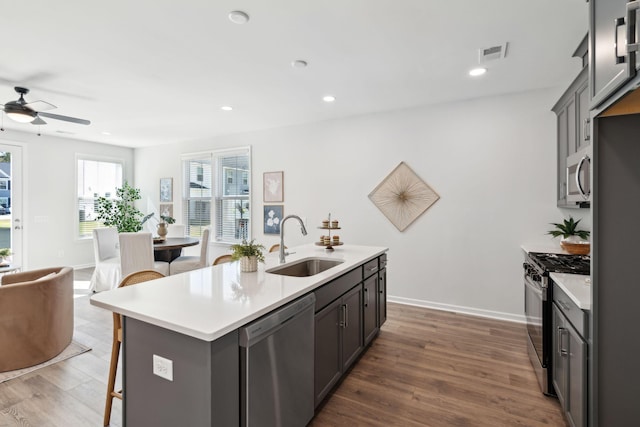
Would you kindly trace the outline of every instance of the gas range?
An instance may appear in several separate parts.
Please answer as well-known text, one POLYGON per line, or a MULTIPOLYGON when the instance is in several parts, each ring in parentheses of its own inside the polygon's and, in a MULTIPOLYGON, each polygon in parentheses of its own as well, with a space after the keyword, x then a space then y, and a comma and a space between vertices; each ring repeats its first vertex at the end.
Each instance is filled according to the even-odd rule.
POLYGON ((536 273, 547 276, 550 272, 590 275, 590 256, 586 255, 577 255, 529 252, 527 258, 528 263, 536 270, 536 273))
POLYGON ((529 338, 528 347, 528 353, 543 392, 548 395, 555 395, 552 380, 552 288, 550 284, 549 274, 553 272, 589 275, 590 271, 590 256, 528 252, 525 257, 524 267, 525 313, 529 338))

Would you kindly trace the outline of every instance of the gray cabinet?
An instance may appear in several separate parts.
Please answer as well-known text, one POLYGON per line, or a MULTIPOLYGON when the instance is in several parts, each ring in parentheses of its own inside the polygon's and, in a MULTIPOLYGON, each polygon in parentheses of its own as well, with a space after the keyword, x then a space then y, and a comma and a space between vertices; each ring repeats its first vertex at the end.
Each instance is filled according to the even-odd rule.
MULTIPOLYGON (((385 323, 387 316, 387 272, 386 268, 382 268, 378 274, 378 281, 379 279, 378 287, 378 327, 380 327, 385 323)), ((385 257, 385 265, 386 263, 386 255, 385 257)))
POLYGON ((365 346, 369 344, 378 333, 380 328, 386 320, 386 265, 387 259, 385 254, 376 259, 369 262, 364 265, 364 273, 363 294, 364 336, 365 346))
POLYGON ((315 404, 316 408, 359 355, 363 348, 362 325, 362 286, 359 284, 346 293, 341 297, 315 314, 315 377, 314 384, 315 404))
POLYGON ((365 280, 363 284, 363 294, 364 336, 364 342, 365 346, 371 342, 378 332, 378 305, 377 301, 378 297, 378 275, 374 274, 365 280))
POLYGON ((554 285, 554 297, 552 317, 553 338, 553 355, 552 359, 553 379, 553 385, 568 422, 573 427, 582 427, 587 425, 587 344, 583 336, 586 330, 587 315, 575 305, 558 287, 554 285))
POLYGON ((567 157, 590 145, 590 128, 587 74, 586 66, 571 84, 554 106, 553 110, 557 116, 557 207, 589 207, 588 203, 582 203, 568 202, 567 197, 568 192, 567 185, 567 157))
POLYGON ((315 331, 315 378, 314 383, 315 403, 317 407, 362 353, 364 349, 375 337, 386 318, 386 265, 386 254, 367 262, 355 269, 315 290, 316 298, 315 331))
POLYGON ((363 306, 362 265, 314 291, 316 296, 314 386, 315 406, 319 405, 324 398, 359 355, 364 347, 363 334, 363 306))
MULTIPOLYGON (((636 59, 634 53, 627 54, 627 46, 625 42, 627 38, 626 32, 629 19, 635 20, 635 11, 627 12, 627 0, 591 0, 589 5, 590 23, 589 27, 590 35, 589 57, 591 62, 589 81, 592 107, 596 107, 604 101, 636 73, 635 67, 636 59)), ((633 43, 636 39, 636 35, 632 33, 629 42, 633 43)))

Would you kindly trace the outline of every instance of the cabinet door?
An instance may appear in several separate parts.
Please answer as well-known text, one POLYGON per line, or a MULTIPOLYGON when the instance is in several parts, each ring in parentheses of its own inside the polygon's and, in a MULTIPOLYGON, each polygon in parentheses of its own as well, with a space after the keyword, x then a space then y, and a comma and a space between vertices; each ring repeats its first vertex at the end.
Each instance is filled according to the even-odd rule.
POLYGON ((342 312, 342 365, 343 373, 356 360, 363 348, 362 309, 362 286, 358 285, 348 292, 342 298, 342 304, 341 308, 342 312))
POLYGON ((378 275, 376 274, 365 280, 363 284, 363 289, 364 293, 363 295, 364 337, 364 346, 368 345, 375 336, 378 330, 378 322, 377 318, 378 314, 378 303, 377 305, 378 295, 377 289, 378 281, 378 275))
POLYGON ((630 78, 635 75, 635 55, 626 55, 626 27, 625 23, 626 7, 627 0, 591 0, 589 5, 590 11, 590 44, 589 48, 590 62, 589 70, 590 74, 589 84, 592 103, 593 107, 597 106, 630 78), (624 57, 624 63, 619 59, 624 57))
POLYGON ((567 384, 567 344, 567 332, 564 317, 554 302, 552 313, 552 347, 553 351, 552 362, 552 371, 553 385, 561 405, 564 409, 565 405, 567 384))
POLYGON ((564 108, 558 112, 557 121, 557 129, 558 133, 557 138, 558 148, 557 152, 558 168, 558 180, 557 204, 560 208, 566 206, 567 202, 566 198, 567 194, 567 186, 566 161, 568 154, 568 145, 569 147, 567 125, 568 127, 567 116, 567 112, 566 108, 564 108))
POLYGON ((586 420, 586 404, 587 388, 586 373, 587 367, 586 355, 587 353, 586 344, 574 329, 570 325, 567 329, 569 351, 568 356, 568 383, 567 392, 565 398, 565 409, 569 423, 573 427, 582 427, 587 425, 586 420))
POLYGON ((342 300, 338 299, 327 306, 315 315, 315 351, 314 384, 315 406, 317 406, 340 378, 342 372, 341 351, 342 353, 341 338, 342 306, 342 300))
POLYGON ((577 107, 577 121, 578 131, 576 145, 577 145, 576 149, 579 150, 589 145, 590 145, 590 124, 589 109, 588 86, 586 80, 583 85, 576 91, 577 107))
POLYGON ((378 286, 378 327, 380 327, 385 323, 387 316, 387 272, 386 268, 379 271, 378 276, 379 281, 378 286))

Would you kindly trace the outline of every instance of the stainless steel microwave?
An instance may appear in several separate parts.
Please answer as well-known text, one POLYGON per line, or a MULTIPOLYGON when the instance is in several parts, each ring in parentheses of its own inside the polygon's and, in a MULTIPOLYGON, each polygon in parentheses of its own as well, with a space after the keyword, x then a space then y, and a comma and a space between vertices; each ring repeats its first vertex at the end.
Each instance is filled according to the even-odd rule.
POLYGON ((567 181, 566 190, 567 202, 580 204, 591 201, 591 145, 567 157, 567 166, 566 171, 567 181))

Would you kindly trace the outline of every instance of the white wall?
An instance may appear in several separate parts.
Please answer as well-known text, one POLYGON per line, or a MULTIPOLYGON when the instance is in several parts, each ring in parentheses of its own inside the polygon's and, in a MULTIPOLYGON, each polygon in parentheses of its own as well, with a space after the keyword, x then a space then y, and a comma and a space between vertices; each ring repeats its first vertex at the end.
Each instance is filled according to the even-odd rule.
POLYGON ((22 222, 24 241, 24 269, 34 269, 53 266, 67 265, 76 267, 94 265, 92 241, 77 239, 76 187, 76 154, 85 154, 105 156, 124 160, 126 178, 132 180, 133 149, 49 136, 37 136, 35 131, 26 133, 7 131, 0 133, 0 143, 23 146, 24 187, 23 191, 24 201, 22 222))
MULTIPOLYGON (((294 213, 308 219, 309 236, 303 238, 294 223, 286 223, 287 246, 314 242, 321 233, 315 228, 329 212, 342 223, 341 238, 347 243, 389 246, 388 293, 396 300, 522 320, 522 255, 520 244, 527 241, 544 239, 550 223, 560 221, 563 216, 588 217, 589 210, 558 210, 555 206, 556 170, 556 138, 555 115, 549 110, 562 92, 558 90, 543 90, 359 117, 322 123, 241 134, 161 147, 136 149, 134 179, 144 196, 158 204, 159 178, 174 177, 174 216, 181 218, 180 191, 182 185, 180 153, 252 145, 253 165, 252 225, 255 237, 267 247, 278 241, 277 236, 262 235, 262 174, 268 171, 284 171, 285 215, 294 213), (368 194, 401 160, 405 162, 440 195, 441 199, 404 232, 399 232, 368 199, 368 194)), ((214 248, 212 257, 225 248, 214 248)))

